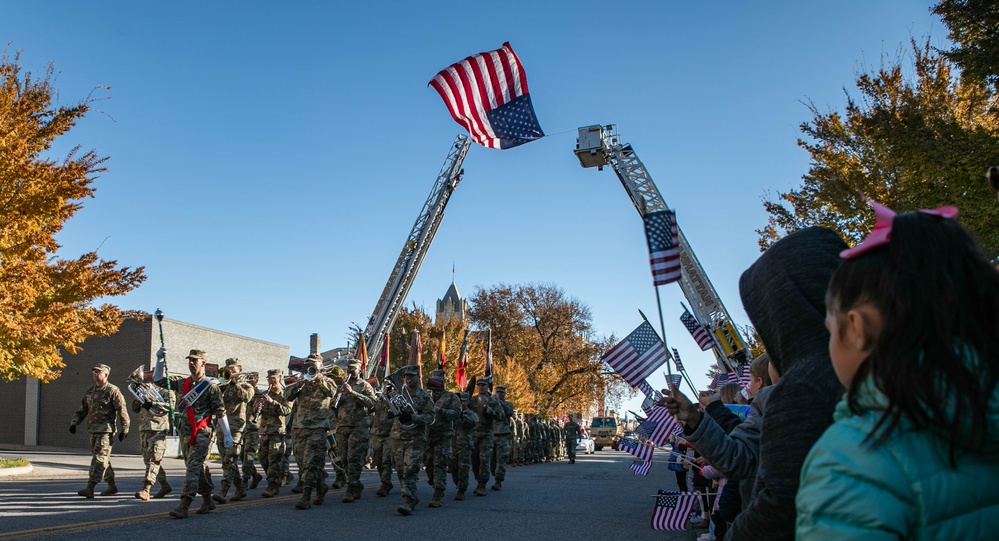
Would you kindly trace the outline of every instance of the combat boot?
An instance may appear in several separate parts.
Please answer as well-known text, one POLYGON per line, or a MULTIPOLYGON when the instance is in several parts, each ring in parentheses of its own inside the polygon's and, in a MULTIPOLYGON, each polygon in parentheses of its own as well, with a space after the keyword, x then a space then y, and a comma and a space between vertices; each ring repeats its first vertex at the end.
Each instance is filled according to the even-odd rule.
POLYGON ((411 498, 403 496, 403 504, 396 509, 402 515, 407 516, 411 515, 415 506, 415 503, 411 498))
POLYGON ((269 498, 275 496, 279 493, 280 487, 280 483, 272 483, 268 480, 268 487, 262 491, 261 495, 266 498, 269 498))
POLYGON ((486 486, 486 481, 479 481, 475 490, 474 488, 473 494, 477 496, 485 496, 486 494, 485 490, 486 486))
POLYGON ((228 500, 233 501, 238 501, 244 498, 247 494, 245 490, 245 484, 242 478, 236 478, 236 490, 233 496, 228 500))
POLYGON ((295 506, 297 509, 304 510, 311 508, 311 499, 312 487, 303 487, 302 498, 297 502, 295 506))
POLYGON ((118 489, 116 485, 115 479, 116 478, 112 477, 107 480, 108 487, 99 494, 102 496, 109 496, 114 495, 118 493, 118 489))
POLYGON ((500 491, 502 487, 502 480, 497 479, 491 489, 495 491, 500 491))
POLYGON ((226 497, 230 487, 230 482, 223 480, 220 485, 220 490, 218 494, 214 494, 210 497, 217 503, 224 504, 228 501, 226 497))
POLYGON ((347 484, 345 478, 341 473, 337 473, 334 481, 332 485, 332 489, 338 489, 343 487, 347 484))
POLYGON ((150 488, 152 487, 152 483, 148 482, 144 482, 143 489, 139 492, 135 493, 136 498, 147 502, 150 498, 150 488))
POLYGON ((380 487, 376 493, 377 496, 382 497, 386 496, 393 487, 392 483, 386 483, 382 482, 380 487))
POLYGON ((202 494, 203 501, 201 507, 195 512, 198 514, 205 514, 217 508, 210 492, 202 494))
POLYGON ((299 480, 296 486, 291 489, 292 494, 293 493, 300 494, 303 492, 303 481, 300 477, 299 480))
POLYGON ((188 517, 189 508, 192 502, 191 498, 185 495, 180 498, 180 502, 178 507, 169 512, 169 515, 175 518, 182 519, 188 517))
POLYGON ((87 486, 79 491, 78 490, 78 495, 82 496, 86 498, 90 499, 94 498, 94 489, 97 483, 92 482, 88 482, 87 486))
POLYGON ((444 489, 435 488, 431 501, 429 502, 428 507, 437 508, 441 507, 441 500, 444 494, 444 489))
POLYGON ((355 499, 354 495, 354 491, 355 487, 352 485, 348 485, 343 496, 342 501, 344 503, 352 503, 355 499))
POLYGON ((467 489, 467 487, 459 487, 455 497, 454 499, 458 501, 460 501, 464 499, 465 493, 467 489))
POLYGON ((252 475, 252 481, 249 485, 249 489, 256 489, 259 484, 263 478, 262 475, 255 471, 254 471, 252 475))
POLYGON ((316 495, 313 500, 313 505, 321 505, 324 503, 326 494, 329 489, 328 485, 323 480, 317 487, 316 495))
POLYGON ((162 499, 172 491, 172 487, 170 485, 167 481, 163 480, 164 481, 160 481, 160 488, 156 494, 151 497, 157 499, 162 499))
POLYGON ((356 500, 360 499, 364 486, 363 484, 358 483, 355 487, 353 495, 355 500, 356 500))

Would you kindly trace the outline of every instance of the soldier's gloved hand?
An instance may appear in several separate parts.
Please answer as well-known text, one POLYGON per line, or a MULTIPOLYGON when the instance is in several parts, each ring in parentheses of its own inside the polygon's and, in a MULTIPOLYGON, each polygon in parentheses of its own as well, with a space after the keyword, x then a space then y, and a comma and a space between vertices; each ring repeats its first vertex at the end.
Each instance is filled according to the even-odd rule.
POLYGON ((234 441, 231 435, 226 434, 223 439, 223 447, 227 449, 232 448, 234 444, 234 441))
POLYGON ((401 423, 405 424, 409 424, 413 421, 413 416, 409 412, 403 411, 397 416, 401 423))
POLYGON ((158 360, 165 360, 167 351, 165 347, 160 347, 156 354, 157 361, 158 360))
POLYGON ((152 402, 150 401, 146 401, 140 406, 143 408, 147 410, 151 410, 152 404, 152 402))
POLYGON ((71 424, 69 428, 69 430, 71 434, 75 434, 76 432, 76 426, 75 424, 71 424))
POLYGON ((118 435, 119 442, 123 442, 124 440, 127 436, 127 432, 120 432, 118 435))

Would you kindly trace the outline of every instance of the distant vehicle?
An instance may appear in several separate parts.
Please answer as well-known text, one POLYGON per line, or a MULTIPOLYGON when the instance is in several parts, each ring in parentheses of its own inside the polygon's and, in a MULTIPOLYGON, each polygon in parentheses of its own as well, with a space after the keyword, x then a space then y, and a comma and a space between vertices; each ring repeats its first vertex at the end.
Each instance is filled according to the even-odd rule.
POLYGON ((636 433, 631 431, 623 432, 623 435, 619 439, 615 440, 613 447, 615 450, 619 450, 618 444, 622 441, 630 441, 636 443, 640 441, 636 433))
POLYGON ((583 433, 579 438, 576 448, 577 452, 581 452, 584 454, 594 454, 595 449, 594 440, 590 438, 587 434, 583 433))
POLYGON ((588 430, 589 434, 593 439, 596 450, 601 450, 606 446, 613 446, 616 440, 623 432, 623 427, 618 426, 616 418, 612 417, 594 417, 588 430))

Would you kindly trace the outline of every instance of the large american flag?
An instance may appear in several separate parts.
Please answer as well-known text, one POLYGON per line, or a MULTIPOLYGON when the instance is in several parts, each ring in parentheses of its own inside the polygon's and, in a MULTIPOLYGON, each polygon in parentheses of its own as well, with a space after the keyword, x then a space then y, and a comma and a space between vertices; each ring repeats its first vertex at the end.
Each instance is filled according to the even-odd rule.
POLYGON ((647 476, 650 470, 652 465, 652 460, 643 462, 639 461, 634 461, 630 467, 635 473, 635 475, 647 476))
POLYGON ((646 214, 644 218, 645 231, 650 253, 650 263, 655 287, 678 281, 681 276, 679 256, 679 238, 676 220, 674 211, 664 210, 646 214))
POLYGON ((700 324, 689 311, 685 309, 683 314, 679 318, 695 340, 702 351, 710 349, 714 344, 713 340, 705 328, 700 324))
POLYGON ((698 495, 698 492, 679 492, 658 490, 654 511, 651 521, 651 527, 655 530, 686 530, 689 516, 698 495))
POLYGON ((476 143, 489 148, 508 149, 545 136, 538 123, 528 91, 526 75, 520 60, 507 41, 500 49, 470 56, 440 71, 429 83, 441 96, 454 120, 466 128, 476 143))
POLYGON ((632 386, 638 386, 647 376, 651 374, 666 361, 666 350, 662 341, 648 322, 644 322, 624 339, 604 354, 601 360, 605 362, 632 386))
POLYGON ((682 427, 664 406, 654 406, 646 422, 652 421, 657 423, 656 427, 648 437, 648 440, 658 446, 664 446, 667 442, 670 435, 682 433, 682 427))

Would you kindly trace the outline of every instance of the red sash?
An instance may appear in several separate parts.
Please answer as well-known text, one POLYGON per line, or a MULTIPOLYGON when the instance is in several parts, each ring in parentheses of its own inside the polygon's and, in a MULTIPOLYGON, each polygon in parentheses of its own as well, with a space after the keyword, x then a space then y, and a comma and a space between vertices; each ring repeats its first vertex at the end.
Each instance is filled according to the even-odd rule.
MULTIPOLYGON (((199 422, 195 422, 195 418, 193 404, 188 408, 186 413, 189 423, 192 427, 192 432, 189 444, 193 446, 195 443, 197 434, 200 429, 206 428, 211 421, 212 415, 210 414, 199 422)), ((191 378, 189 377, 182 382, 182 391, 185 396, 191 390, 191 378)))

